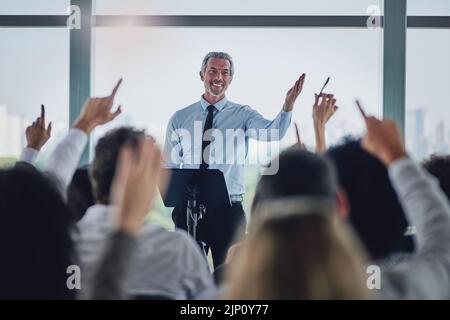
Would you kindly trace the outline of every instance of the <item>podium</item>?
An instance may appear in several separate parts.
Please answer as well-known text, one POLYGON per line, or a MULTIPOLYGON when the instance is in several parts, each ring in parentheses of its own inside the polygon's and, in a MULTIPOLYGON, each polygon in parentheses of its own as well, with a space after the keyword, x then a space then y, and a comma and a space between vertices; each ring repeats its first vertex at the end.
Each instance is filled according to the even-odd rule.
POLYGON ((205 244, 197 239, 197 232, 198 222, 207 214, 208 208, 221 207, 231 207, 231 203, 223 174, 219 169, 209 169, 205 170, 197 169, 162 169, 169 171, 170 180, 165 191, 160 189, 163 202, 166 207, 173 207, 186 208, 186 217, 188 232, 199 244, 206 255, 205 244))

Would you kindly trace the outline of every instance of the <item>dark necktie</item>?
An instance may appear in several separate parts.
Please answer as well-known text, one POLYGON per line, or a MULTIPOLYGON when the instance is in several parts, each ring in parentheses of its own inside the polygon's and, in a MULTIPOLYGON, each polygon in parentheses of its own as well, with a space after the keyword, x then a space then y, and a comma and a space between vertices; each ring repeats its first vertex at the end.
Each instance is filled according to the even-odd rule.
POLYGON ((209 165, 209 151, 205 156, 204 153, 206 147, 210 145, 211 141, 211 132, 213 121, 213 115, 215 108, 212 104, 207 107, 208 114, 205 123, 202 138, 202 151, 201 155, 202 159, 202 162, 200 166, 200 169, 207 169, 209 165))

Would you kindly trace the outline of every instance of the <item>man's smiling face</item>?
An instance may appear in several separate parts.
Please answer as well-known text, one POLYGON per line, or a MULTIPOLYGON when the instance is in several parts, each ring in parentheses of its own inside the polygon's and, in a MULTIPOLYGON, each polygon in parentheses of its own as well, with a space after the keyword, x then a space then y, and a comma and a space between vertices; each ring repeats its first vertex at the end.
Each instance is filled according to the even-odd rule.
POLYGON ((210 58, 207 63, 206 68, 200 72, 201 79, 204 83, 206 96, 212 96, 218 98, 223 98, 228 87, 232 80, 230 63, 227 59, 217 58, 210 58))

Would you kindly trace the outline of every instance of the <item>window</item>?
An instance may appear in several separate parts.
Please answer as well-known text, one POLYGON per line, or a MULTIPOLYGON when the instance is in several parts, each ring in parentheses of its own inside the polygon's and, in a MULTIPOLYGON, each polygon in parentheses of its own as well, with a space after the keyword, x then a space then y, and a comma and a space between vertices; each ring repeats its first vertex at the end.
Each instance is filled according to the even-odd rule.
POLYGON ((126 1, 118 0, 96 0, 94 12, 98 15, 367 15, 367 7, 375 5, 380 6, 380 0, 339 0, 339 2, 332 0, 318 0, 314 1, 302 0, 282 0, 276 1, 244 0, 231 0, 219 2, 215 2, 207 0, 190 0, 188 6, 185 0, 130 0, 126 1))
POLYGON ((67 15, 67 9, 70 5, 70 0, 22 0, 6 1, 2 0, 0 3, 0 15, 67 15))
MULTIPOLYGON (((159 141, 163 141, 166 125, 170 117, 175 111, 200 99, 203 87, 198 75, 203 57, 208 51, 217 50, 227 51, 233 56, 236 66, 236 74, 227 94, 231 100, 252 106, 268 118, 274 118, 281 108, 287 91, 302 72, 307 72, 307 80, 302 94, 297 102, 293 117, 299 123, 302 136, 309 145, 314 141, 311 112, 315 92, 319 91, 327 77, 332 77, 327 90, 336 94, 340 108, 330 123, 329 130, 330 142, 335 142, 347 133, 361 133, 364 126, 354 106, 354 98, 361 98, 370 113, 380 115, 379 85, 380 81, 380 31, 366 29, 356 30, 265 28, 250 29, 240 28, 96 28, 95 35, 94 68, 94 90, 96 95, 106 94, 120 76, 125 78, 117 100, 124 103, 124 114, 121 121, 148 128, 159 141), (353 49, 357 43, 359 50, 353 49)), ((285 140, 286 144, 293 144, 295 136, 292 131, 285 140)))
POLYGON ((450 1, 446 0, 426 0, 428 1, 420 0, 407 0, 407 14, 414 16, 450 16, 450 1))
POLYGON ((406 105, 406 139, 407 147, 414 157, 421 160, 432 153, 450 153, 450 103, 446 97, 450 84, 448 76, 450 69, 450 44, 447 40, 450 36, 450 30, 431 30, 409 29, 407 36, 407 76, 406 105))
POLYGON ((46 105, 47 119, 53 122, 52 138, 41 154, 41 159, 46 157, 47 153, 67 131, 69 110, 69 31, 64 28, 0 28, 0 42, 4 44, 0 52, 0 88, 0 145, 0 158, 13 160, 18 158, 22 149, 25 145, 25 139, 24 132, 26 127, 40 115, 40 104, 46 105))

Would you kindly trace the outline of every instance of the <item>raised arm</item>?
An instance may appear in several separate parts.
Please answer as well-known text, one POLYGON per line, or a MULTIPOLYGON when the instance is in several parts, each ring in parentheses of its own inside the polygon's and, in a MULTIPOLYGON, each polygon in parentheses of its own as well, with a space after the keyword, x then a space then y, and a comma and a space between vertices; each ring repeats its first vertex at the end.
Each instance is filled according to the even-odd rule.
POLYGON ((363 115, 367 128, 367 134, 362 142, 365 149, 379 158, 388 168, 390 178, 409 221, 417 230, 416 238, 417 252, 409 259, 383 271, 381 275, 381 298, 396 299, 447 299, 450 291, 450 207, 437 182, 421 168, 407 155, 399 132, 395 123, 390 120, 381 120, 363 115))
POLYGON ((89 299, 126 299, 124 286, 137 245, 136 237, 146 215, 153 203, 158 182, 160 186, 166 183, 167 178, 162 176, 161 163, 161 153, 152 139, 143 139, 135 150, 130 146, 123 147, 119 156, 119 160, 111 191, 111 202, 115 209, 115 230, 110 236, 97 267, 93 278, 93 282, 90 286, 92 291, 87 294, 89 299))
POLYGON ((44 146, 51 136, 52 125, 51 121, 46 127, 45 114, 45 109, 44 105, 41 105, 41 114, 31 125, 27 127, 25 132, 27 143, 26 147, 22 151, 19 161, 27 162, 33 166, 39 153, 42 147, 44 146))
POLYGON ((336 104, 337 100, 335 99, 333 94, 326 94, 324 93, 320 95, 315 94, 315 102, 313 106, 313 119, 315 136, 316 144, 316 153, 320 153, 325 152, 327 148, 326 141, 326 137, 325 128, 327 123, 337 110, 339 108, 336 104))
POLYGON ((68 186, 78 165, 84 149, 87 143, 89 134, 98 126, 111 121, 117 117, 121 112, 120 105, 115 112, 111 112, 115 96, 123 79, 120 79, 109 96, 101 98, 90 98, 85 102, 80 115, 67 135, 58 145, 49 157, 46 163, 44 171, 51 175, 57 180, 59 189, 65 195, 68 186))
POLYGON ((247 119, 246 125, 247 135, 254 139, 262 141, 275 141, 283 138, 291 122, 292 111, 294 107, 295 102, 302 91, 306 75, 302 74, 291 89, 287 92, 284 104, 282 110, 280 111, 275 119, 271 120, 264 118, 260 113, 253 109, 248 108, 246 117, 247 119), (271 130, 277 130, 277 134, 272 134, 271 130))

